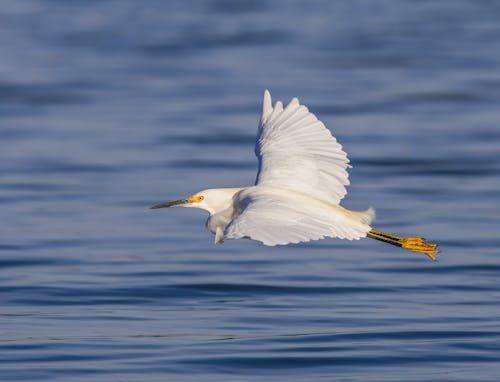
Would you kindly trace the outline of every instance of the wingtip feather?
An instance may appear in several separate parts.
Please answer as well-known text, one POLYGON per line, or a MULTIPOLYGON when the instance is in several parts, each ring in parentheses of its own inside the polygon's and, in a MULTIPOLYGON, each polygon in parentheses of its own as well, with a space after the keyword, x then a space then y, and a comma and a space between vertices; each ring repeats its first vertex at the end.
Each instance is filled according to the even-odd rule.
POLYGON ((292 99, 287 106, 288 107, 292 107, 294 108, 299 106, 300 104, 299 98, 295 97, 293 98, 292 99))
POLYGON ((262 120, 264 120, 267 116, 271 114, 273 110, 272 103, 272 99, 270 93, 268 89, 265 89, 263 101, 262 114, 262 120))

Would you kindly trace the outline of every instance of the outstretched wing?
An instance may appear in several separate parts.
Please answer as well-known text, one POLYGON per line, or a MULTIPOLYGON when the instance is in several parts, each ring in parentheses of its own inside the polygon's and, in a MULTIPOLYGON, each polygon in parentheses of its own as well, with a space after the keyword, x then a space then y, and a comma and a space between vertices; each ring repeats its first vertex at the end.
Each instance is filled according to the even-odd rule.
POLYGON ((303 193, 332 204, 338 204, 346 193, 345 186, 349 184, 347 169, 349 161, 346 154, 340 145, 321 121, 294 97, 285 109, 280 101, 276 102, 273 109, 270 94, 267 89, 264 94, 263 107, 257 138, 255 151, 259 161, 259 169, 255 185, 271 186, 303 193))
POLYGON ((269 246, 303 242, 330 237, 334 237, 351 240, 365 237, 367 232, 371 229, 369 225, 373 217, 373 210, 358 212, 348 211, 339 206, 331 205, 305 195, 286 190, 266 187, 255 186, 246 189, 238 194, 235 203, 237 214, 225 229, 224 239, 231 239, 248 238, 259 241, 269 246))

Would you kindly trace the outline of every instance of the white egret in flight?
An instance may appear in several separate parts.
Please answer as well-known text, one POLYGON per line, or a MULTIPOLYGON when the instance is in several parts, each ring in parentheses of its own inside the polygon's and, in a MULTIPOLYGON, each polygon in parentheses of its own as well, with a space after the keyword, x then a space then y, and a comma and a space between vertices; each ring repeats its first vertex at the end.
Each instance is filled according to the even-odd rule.
POLYGON ((423 238, 405 238, 373 229, 370 224, 374 218, 374 210, 370 208, 364 211, 351 211, 340 206, 340 201, 346 194, 346 187, 349 183, 347 170, 349 161, 341 146, 321 121, 294 97, 285 108, 279 100, 272 106, 270 93, 267 89, 264 94, 262 113, 259 125, 255 150, 259 163, 255 186, 232 188, 206 189, 184 199, 155 205, 152 209, 178 206, 199 208, 208 211, 209 215, 206 225, 209 231, 215 234, 215 243, 219 244, 228 239, 248 238, 270 246, 310 241, 329 237, 352 240, 368 237, 415 252, 423 253, 433 260, 438 252, 436 244, 427 244, 423 238))

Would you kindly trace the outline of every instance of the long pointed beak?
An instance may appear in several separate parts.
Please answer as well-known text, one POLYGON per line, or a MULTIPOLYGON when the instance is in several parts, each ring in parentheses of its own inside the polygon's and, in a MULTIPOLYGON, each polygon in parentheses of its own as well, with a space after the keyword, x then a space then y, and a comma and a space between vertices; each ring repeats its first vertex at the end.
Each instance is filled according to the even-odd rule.
POLYGON ((179 200, 168 202, 163 203, 155 205, 149 208, 152 209, 167 208, 171 207, 178 206, 190 203, 191 202, 187 199, 183 199, 179 200))

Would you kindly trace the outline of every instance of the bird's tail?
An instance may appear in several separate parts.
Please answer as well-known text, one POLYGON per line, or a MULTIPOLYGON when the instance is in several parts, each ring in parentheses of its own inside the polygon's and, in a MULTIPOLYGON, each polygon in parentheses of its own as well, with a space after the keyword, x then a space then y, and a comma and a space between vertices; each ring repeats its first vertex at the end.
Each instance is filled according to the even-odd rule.
POLYGON ((364 224, 370 225, 374 219, 375 217, 375 210, 371 207, 364 211, 360 211, 356 212, 361 222, 364 224))
POLYGON ((371 207, 366 210, 362 211, 354 211, 345 209, 339 206, 335 207, 340 207, 343 213, 351 219, 356 222, 360 223, 364 225, 369 226, 374 219, 375 217, 375 210, 371 207))
POLYGON ((432 261, 436 261, 436 255, 440 252, 437 249, 437 244, 430 244, 426 243, 425 239, 421 238, 405 238, 397 236, 373 229, 367 233, 367 237, 368 237, 391 244, 414 252, 422 253, 429 257, 432 261))

